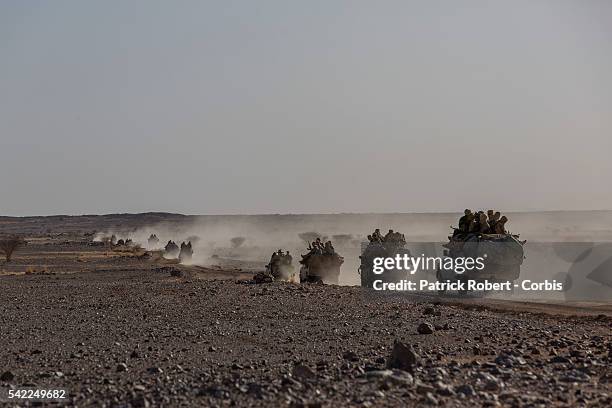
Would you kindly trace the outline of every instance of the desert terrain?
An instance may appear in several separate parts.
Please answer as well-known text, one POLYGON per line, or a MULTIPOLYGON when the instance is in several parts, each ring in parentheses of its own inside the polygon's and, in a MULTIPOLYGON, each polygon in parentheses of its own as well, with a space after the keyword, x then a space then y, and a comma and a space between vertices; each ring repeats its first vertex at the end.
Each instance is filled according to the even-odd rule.
MULTIPOLYGON (((375 226, 393 226, 414 240, 443 240, 457 215, 375 215, 191 217, 171 214, 153 213, 137 215, 28 217, 20 218, 0 217, 0 233, 21 235, 28 243, 17 251, 10 263, 0 263, 0 324, 3 339, 0 355, 0 389, 27 388, 66 389, 69 398, 50 405, 128 407, 167 406, 293 406, 298 407, 377 406, 593 406, 612 406, 612 302, 608 299, 498 299, 417 294, 374 294, 357 286, 356 245, 346 244, 340 285, 299 284, 282 282, 255 284, 251 278, 264 267, 270 252, 277 248, 291 249, 295 257, 304 246, 297 233, 317 230, 330 236, 346 234, 357 242, 375 226), (146 237, 155 231, 162 239, 194 239, 194 261, 183 264, 164 258, 147 248, 146 237), (133 238, 140 248, 112 248, 98 238, 110 233, 133 238), (244 246, 234 247, 228 242, 237 235, 245 238, 244 246)), ((574 241, 611 240, 611 212, 591 214, 571 213, 515 214, 511 225, 525 237, 536 241, 557 238, 574 241)), ((37 404, 31 401, 12 403, 1 403, 24 406, 37 404)))

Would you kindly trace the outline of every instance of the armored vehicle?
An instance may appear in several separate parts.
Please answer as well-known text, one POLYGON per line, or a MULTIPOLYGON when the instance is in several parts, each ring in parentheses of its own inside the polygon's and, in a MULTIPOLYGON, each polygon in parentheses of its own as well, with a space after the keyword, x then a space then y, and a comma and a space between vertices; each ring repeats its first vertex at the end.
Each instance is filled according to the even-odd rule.
POLYGON ((178 258, 180 262, 186 262, 190 261, 193 255, 193 251, 191 242, 189 241, 187 244, 183 242, 180 247, 180 251, 178 255, 178 258))
POLYGON ((410 256, 410 251, 405 247, 406 243, 404 239, 382 241, 375 240, 362 243, 362 251, 361 249, 359 272, 362 287, 372 288, 374 280, 381 280, 384 282, 398 282, 408 276, 406 270, 390 270, 386 269, 382 274, 375 274, 373 271, 374 259, 379 258, 394 258, 398 255, 406 255, 410 256))
POLYGON ((338 284, 339 280, 340 268, 344 261, 344 258, 336 253, 331 254, 321 253, 310 253, 306 255, 302 255, 300 274, 300 282, 321 283, 325 283, 338 284))
POLYGON ((463 281, 473 280, 477 281, 502 282, 518 280, 520 273, 520 268, 524 259, 524 251, 523 247, 526 241, 520 241, 518 235, 506 234, 460 233, 456 232, 453 236, 449 236, 449 242, 443 246, 447 248, 444 252, 444 256, 456 259, 461 258, 482 258, 484 266, 482 269, 474 268, 458 275, 455 270, 437 269, 437 280, 442 282, 458 280, 463 281))
POLYGON ((166 245, 164 248, 164 256, 172 258, 178 257, 180 250, 178 246, 174 241, 170 240, 166 245))
POLYGON ((294 268, 292 264, 292 258, 287 251, 287 253, 283 253, 279 249, 279 252, 273 254, 270 261, 266 266, 266 273, 272 276, 274 280, 293 281, 295 277, 294 268))

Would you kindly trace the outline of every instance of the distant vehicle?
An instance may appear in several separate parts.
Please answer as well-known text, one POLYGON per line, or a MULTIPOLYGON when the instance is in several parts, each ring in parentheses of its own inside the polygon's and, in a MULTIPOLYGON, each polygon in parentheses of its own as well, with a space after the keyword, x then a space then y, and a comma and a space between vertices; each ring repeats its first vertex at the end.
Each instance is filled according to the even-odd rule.
POLYGON ((193 251, 191 242, 189 241, 188 243, 182 242, 180 248, 179 255, 178 253, 178 258, 180 262, 187 262, 191 260, 193 255, 193 251))
POLYGON ((266 266, 266 273, 274 278, 274 280, 293 281, 295 276, 294 270, 294 266, 292 264, 292 257, 287 253, 281 253, 282 254, 274 253, 270 261, 266 266))
POLYGON ((180 250, 178 246, 174 241, 170 240, 168 242, 164 248, 164 256, 171 258, 176 258, 179 254, 180 250))
POLYGON ((300 274, 300 282, 321 283, 339 284, 340 266, 344 263, 344 258, 336 253, 332 254, 317 254, 310 253, 306 255, 302 255, 300 274))
POLYGON ((406 270, 393 270, 385 269, 384 274, 374 274, 373 271, 374 258, 385 258, 396 257, 398 254, 402 256, 405 254, 410 256, 410 251, 405 247, 406 243, 401 234, 402 238, 390 241, 377 241, 363 242, 360 258, 359 274, 360 274, 361 287, 372 288, 374 280, 381 280, 384 282, 398 282, 408 276, 406 270))

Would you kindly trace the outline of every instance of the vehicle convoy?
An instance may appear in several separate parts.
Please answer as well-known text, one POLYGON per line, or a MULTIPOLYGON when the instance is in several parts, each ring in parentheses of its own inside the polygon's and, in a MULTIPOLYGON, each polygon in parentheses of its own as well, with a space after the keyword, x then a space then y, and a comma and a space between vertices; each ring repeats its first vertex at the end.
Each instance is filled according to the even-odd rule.
POLYGON ((383 237, 377 228, 372 235, 368 235, 368 242, 362 243, 362 249, 360 257, 360 265, 358 270, 362 287, 372 288, 375 280, 380 280, 387 283, 398 282, 407 277, 407 271, 396 269, 385 269, 384 273, 380 274, 373 273, 374 267, 374 260, 377 258, 393 258, 399 255, 403 256, 405 254, 410 256, 410 252, 406 247, 406 241, 404 235, 398 232, 391 230, 383 237))
POLYGON ((309 253, 302 255, 300 273, 300 282, 319 283, 324 283, 339 284, 340 267, 344 261, 343 257, 336 253, 331 241, 327 241, 324 245, 318 237, 309 247, 309 253))
POLYGON ((289 252, 283 253, 283 251, 279 249, 278 251, 273 253, 271 257, 270 261, 266 266, 266 271, 265 273, 273 278, 273 280, 292 281, 295 279, 294 266, 293 268, 292 261, 293 259, 289 252))
MULTIPOLYGON (((518 279, 520 275, 520 269, 524 259, 524 245, 526 241, 519 241, 519 235, 505 234, 489 234, 473 232, 467 233, 456 233, 449 237, 449 241, 445 246, 444 256, 456 259, 463 258, 482 259, 483 268, 466 269, 461 275, 452 269, 438 269, 436 276, 439 282, 455 281, 466 282, 470 281, 481 282, 512 282, 518 279)), ((465 294, 470 291, 467 283, 460 292, 465 294)), ((446 290, 439 290, 441 294, 446 290)))

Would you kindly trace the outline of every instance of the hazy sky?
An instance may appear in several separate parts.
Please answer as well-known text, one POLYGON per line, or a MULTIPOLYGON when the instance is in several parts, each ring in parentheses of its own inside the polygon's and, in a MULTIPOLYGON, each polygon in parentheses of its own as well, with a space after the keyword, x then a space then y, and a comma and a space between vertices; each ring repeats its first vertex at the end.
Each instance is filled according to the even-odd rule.
POLYGON ((612 1, 451 1, 116 1, 0 1, 0 215, 108 213, 158 210, 198 214, 258 213, 459 211, 466 207, 512 210, 551 209, 612 209, 612 1))

